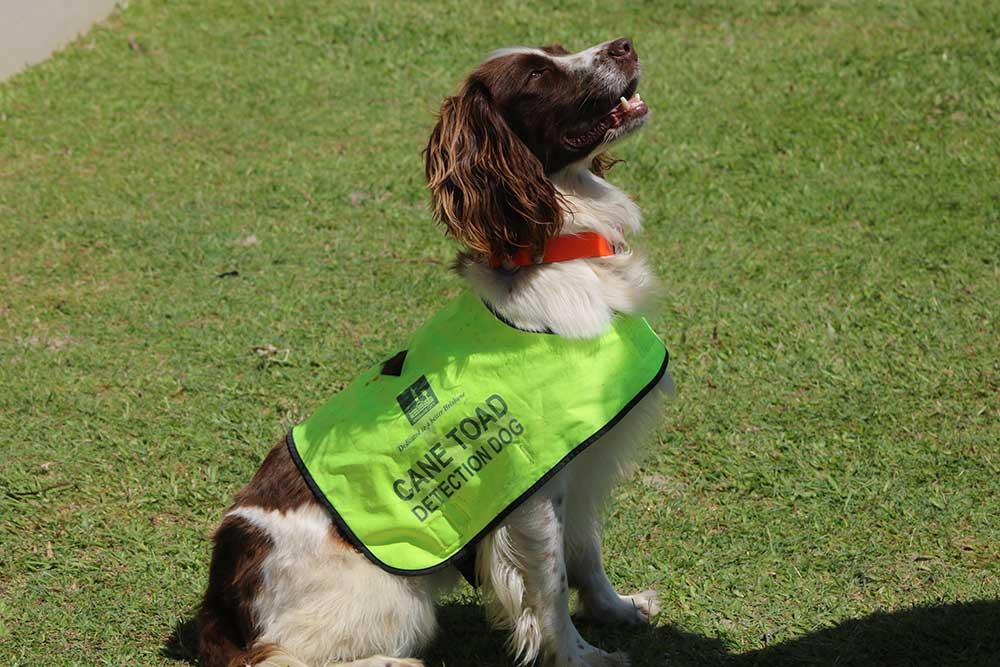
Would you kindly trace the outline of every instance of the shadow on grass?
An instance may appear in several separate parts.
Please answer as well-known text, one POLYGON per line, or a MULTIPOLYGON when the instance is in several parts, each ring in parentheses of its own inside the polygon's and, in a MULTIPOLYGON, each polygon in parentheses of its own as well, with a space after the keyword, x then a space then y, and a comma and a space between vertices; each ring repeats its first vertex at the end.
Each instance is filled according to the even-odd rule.
POLYGON ((923 606, 890 613, 875 613, 859 619, 852 619, 764 649, 739 656, 732 664, 741 667, 772 665, 814 665, 818 666, 865 665, 918 666, 1000 666, 1000 600, 923 606))
MULTIPOLYGON (((729 653, 723 640, 687 632, 670 625, 642 629, 614 628, 580 624, 581 633, 596 646, 628 652, 635 667, 777 667, 806 665, 814 667, 876 666, 939 667, 994 667, 1000 664, 1000 601, 980 601, 918 607, 890 613, 877 613, 858 619, 852 619, 779 644, 741 654, 729 653)), ((424 657, 428 665, 448 667, 500 667, 512 664, 506 653, 503 634, 490 630, 478 605, 469 603, 451 603, 439 609, 440 633, 424 657)), ((160 654, 164 657, 197 665, 197 641, 196 620, 179 621, 160 654)))
POLYGON ((198 631, 197 614, 192 614, 191 616, 176 623, 172 632, 160 650, 161 657, 194 665, 198 665, 198 631))

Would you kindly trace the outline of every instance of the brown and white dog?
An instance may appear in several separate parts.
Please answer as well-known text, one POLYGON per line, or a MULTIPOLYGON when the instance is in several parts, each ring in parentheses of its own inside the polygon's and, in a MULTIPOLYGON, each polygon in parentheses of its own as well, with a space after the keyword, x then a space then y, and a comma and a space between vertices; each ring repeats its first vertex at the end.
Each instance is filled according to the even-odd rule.
MULTIPOLYGON (((464 247, 457 270, 498 316, 517 328, 571 337, 599 337, 617 314, 637 312, 655 285, 654 277, 643 258, 627 248, 625 237, 641 230, 638 206, 603 178, 607 148, 645 123, 649 110, 636 93, 641 65, 629 39, 617 39, 571 55, 560 46, 503 49, 493 54, 467 78, 459 94, 445 101, 426 150, 426 168, 436 216, 464 247), (505 259, 526 248, 539 258, 551 237, 582 232, 598 232, 619 249, 614 255, 515 268, 505 259)), ((276 667, 394 667, 423 664, 412 657, 435 635, 435 597, 458 582, 454 570, 410 578, 385 572, 348 544, 310 491, 282 442, 271 451, 253 480, 238 493, 216 534, 209 581, 200 616, 201 662, 207 667, 265 666, 276 667)), ((601 563, 600 514, 613 484, 629 470, 641 441, 654 427, 663 395, 673 392, 668 374, 607 434, 568 464, 478 544, 476 570, 492 621, 511 632, 510 649, 524 665, 540 657, 550 665, 627 665, 625 655, 607 653, 587 643, 575 629, 568 607, 569 587, 578 590, 580 613, 598 622, 646 623, 659 611, 653 591, 622 597, 612 587, 601 563)))

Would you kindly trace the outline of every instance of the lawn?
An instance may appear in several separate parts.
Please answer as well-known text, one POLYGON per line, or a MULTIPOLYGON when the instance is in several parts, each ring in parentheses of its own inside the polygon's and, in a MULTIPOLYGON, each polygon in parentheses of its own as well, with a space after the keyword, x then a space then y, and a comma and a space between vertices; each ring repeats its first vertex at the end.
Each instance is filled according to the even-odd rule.
MULTIPOLYGON (((440 103, 481 56, 500 45, 561 42, 573 49, 630 34, 645 62, 642 95, 656 115, 642 135, 621 147, 612 177, 641 203, 648 227, 640 242, 662 277, 663 298, 649 319, 668 345, 677 392, 641 470, 614 497, 606 540, 609 575, 623 590, 659 589, 664 607, 655 627, 638 632, 583 627, 594 643, 631 652, 635 665, 1000 665, 1000 6, 996 2, 723 1, 492 3, 135 0, 52 59, 0 84, 0 660, 4 666, 193 664, 192 618, 206 579, 210 532, 225 506, 279 436, 360 370, 387 356, 461 284, 447 269, 455 248, 431 222, 420 154, 440 103)), ((502 635, 489 631, 468 589, 443 608, 441 638, 428 655, 429 666, 504 665, 502 635)))

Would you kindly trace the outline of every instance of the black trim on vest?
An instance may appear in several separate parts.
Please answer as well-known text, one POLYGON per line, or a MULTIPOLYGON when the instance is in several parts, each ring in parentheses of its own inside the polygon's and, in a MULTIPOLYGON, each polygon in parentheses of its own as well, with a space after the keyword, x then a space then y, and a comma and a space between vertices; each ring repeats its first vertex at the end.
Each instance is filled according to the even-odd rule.
POLYGON ((513 329, 526 333, 538 333, 551 335, 555 335, 553 331, 549 328, 545 328, 544 330, 536 331, 519 327, 504 317, 488 302, 484 299, 480 299, 482 303, 493 316, 500 322, 513 329))
POLYGON ((405 576, 416 576, 430 574, 449 566, 458 566, 463 560, 475 557, 477 543, 523 502, 542 487, 548 481, 586 448, 598 440, 612 428, 634 408, 658 383, 666 371, 669 363, 669 351, 664 347, 664 358, 661 366, 654 376, 613 418, 597 431, 569 452, 543 476, 504 509, 464 546, 451 556, 437 565, 417 570, 404 570, 384 564, 357 538, 323 492, 318 487, 298 453, 294 441, 293 432, 289 430, 286 440, 289 452, 304 479, 316 498, 330 513, 342 536, 373 563, 389 573, 405 576))

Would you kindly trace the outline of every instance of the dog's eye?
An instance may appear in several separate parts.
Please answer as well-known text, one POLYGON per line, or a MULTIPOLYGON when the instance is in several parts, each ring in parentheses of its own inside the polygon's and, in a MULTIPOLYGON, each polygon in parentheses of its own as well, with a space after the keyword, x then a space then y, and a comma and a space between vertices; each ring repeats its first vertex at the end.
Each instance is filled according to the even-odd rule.
POLYGON ((542 69, 537 69, 530 72, 528 79, 532 80, 540 78, 548 70, 544 68, 540 68, 542 69))

